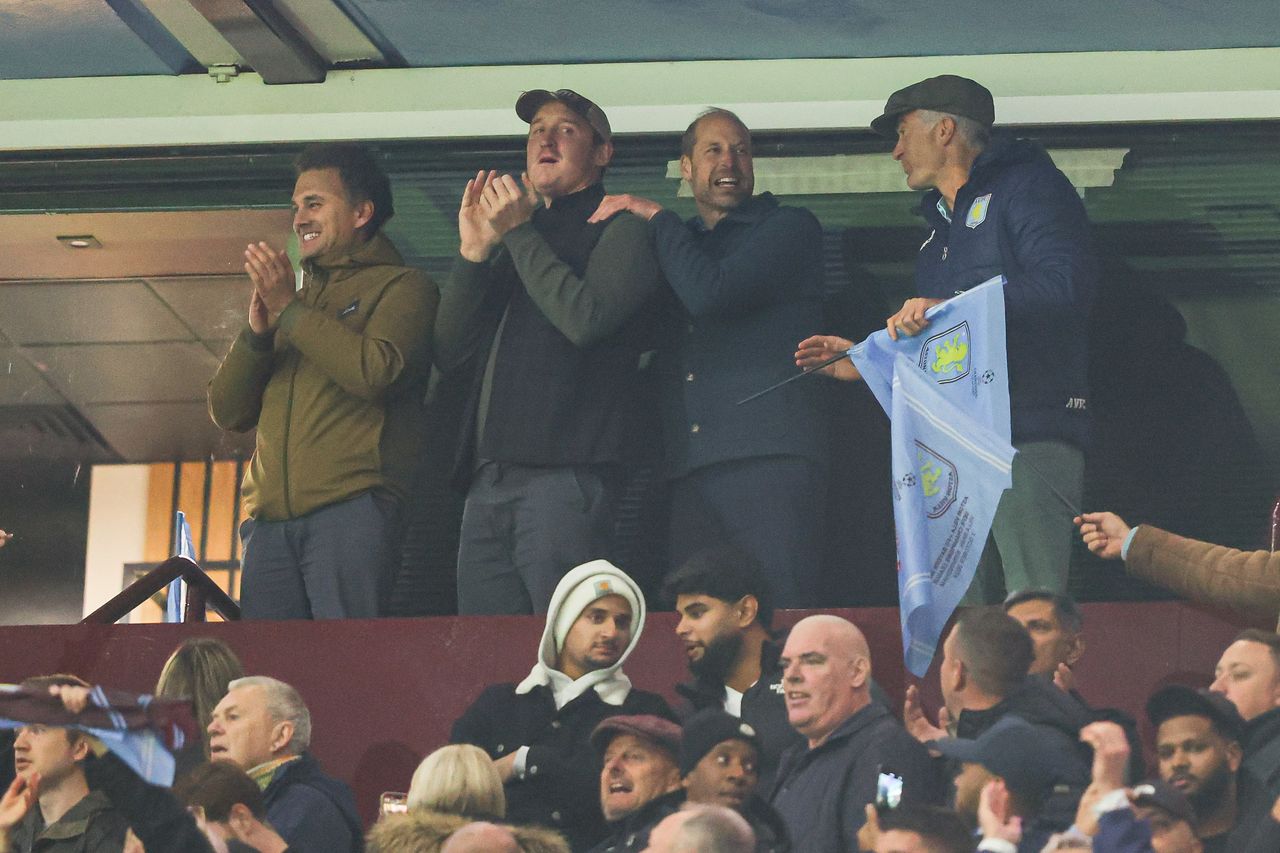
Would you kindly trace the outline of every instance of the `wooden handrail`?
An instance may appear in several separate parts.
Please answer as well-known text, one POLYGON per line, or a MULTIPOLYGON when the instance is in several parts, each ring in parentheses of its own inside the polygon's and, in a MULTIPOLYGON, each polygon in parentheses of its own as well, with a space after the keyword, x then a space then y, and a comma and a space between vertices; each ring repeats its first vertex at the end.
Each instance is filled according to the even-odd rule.
POLYGON ((137 580, 82 620, 82 624, 114 624, 180 576, 186 581, 186 610, 184 622, 205 622, 207 608, 211 607, 226 620, 235 621, 240 619, 240 608, 197 564, 186 558, 176 556, 170 558, 137 580))

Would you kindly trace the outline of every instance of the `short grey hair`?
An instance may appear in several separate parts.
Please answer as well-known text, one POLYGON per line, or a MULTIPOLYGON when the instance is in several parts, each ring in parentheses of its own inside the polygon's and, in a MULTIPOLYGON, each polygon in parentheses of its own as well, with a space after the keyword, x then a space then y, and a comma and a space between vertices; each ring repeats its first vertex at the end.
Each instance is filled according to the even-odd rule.
POLYGON ((248 676, 232 680, 228 685, 228 692, 235 689, 256 687, 262 689, 265 695, 267 710, 273 722, 290 722, 293 726, 293 734, 286 747, 289 754, 297 755, 306 751, 310 744, 312 728, 310 713, 300 694, 294 687, 277 679, 266 676, 248 676))
POLYGON ((990 140, 991 130, 989 126, 970 118, 950 113, 920 109, 918 114, 921 121, 931 127, 944 118, 951 118, 956 125, 957 133, 969 146, 980 150, 986 147, 990 140))
POLYGON ((755 833, 745 819, 737 812, 723 806, 700 805, 688 808, 695 813, 683 823, 673 845, 673 851, 687 851, 699 853, 737 853, 754 850, 756 842, 755 833))

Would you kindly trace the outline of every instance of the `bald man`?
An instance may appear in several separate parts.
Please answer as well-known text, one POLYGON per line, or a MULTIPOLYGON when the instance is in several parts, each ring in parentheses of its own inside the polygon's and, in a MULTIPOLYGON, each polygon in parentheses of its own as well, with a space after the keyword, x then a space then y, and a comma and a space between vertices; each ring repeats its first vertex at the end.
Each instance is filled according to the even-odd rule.
POLYGON ((520 853, 521 849, 512 831, 504 827, 489 822, 473 822, 452 833, 441 848, 441 853, 520 853))
POLYGON ((770 799, 787 824, 794 849, 814 853, 835 853, 857 849, 857 832, 864 821, 867 806, 875 801, 880 774, 892 774, 902 778, 902 801, 937 802, 942 785, 925 748, 904 729, 882 704, 871 702, 870 683, 872 668, 870 651, 863 633, 848 620, 826 614, 807 617, 793 627, 780 659, 789 722, 807 742, 785 752, 770 799))
POLYGON ((756 853, 756 839, 752 828, 738 812, 722 806, 701 804, 689 805, 663 819, 651 833, 648 846, 642 853, 756 853))

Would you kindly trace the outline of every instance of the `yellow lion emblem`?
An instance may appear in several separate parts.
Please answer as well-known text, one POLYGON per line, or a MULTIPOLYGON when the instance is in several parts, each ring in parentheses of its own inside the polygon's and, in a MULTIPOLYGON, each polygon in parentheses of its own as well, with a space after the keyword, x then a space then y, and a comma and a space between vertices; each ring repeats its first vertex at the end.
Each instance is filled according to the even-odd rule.
POLYGON ((954 337, 939 343, 935 350, 935 357, 930 369, 935 373, 942 374, 963 369, 968 350, 968 344, 961 339, 961 335, 957 333, 954 337))

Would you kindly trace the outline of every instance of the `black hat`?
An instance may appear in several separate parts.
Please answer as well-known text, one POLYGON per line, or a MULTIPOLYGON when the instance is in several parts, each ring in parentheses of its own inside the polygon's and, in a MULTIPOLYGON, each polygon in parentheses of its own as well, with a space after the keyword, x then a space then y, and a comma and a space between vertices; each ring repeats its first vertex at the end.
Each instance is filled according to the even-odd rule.
POLYGON ((1162 780, 1157 779, 1135 786, 1132 790, 1132 802, 1136 805, 1157 807, 1174 817, 1195 826, 1196 818, 1193 807, 1185 795, 1180 791, 1162 780))
POLYGON ((919 109, 941 112, 966 117, 989 127, 994 123, 994 104, 991 92, 976 81, 955 75, 940 75, 916 83, 894 92, 887 100, 883 114, 871 122, 871 128, 878 134, 892 138, 896 136, 898 119, 904 114, 919 109))
POLYGON ((527 123, 531 123, 539 109, 550 101, 558 101, 583 118, 600 137, 604 142, 611 141, 611 129, 609 121, 603 110, 589 99, 570 89, 562 89, 553 91, 542 89, 524 91, 516 101, 515 110, 519 118, 527 123))
POLYGON ((606 718, 597 725, 590 736, 590 743, 597 752, 603 755, 614 737, 621 734, 632 734, 650 741, 668 750, 674 759, 679 753, 681 741, 681 726, 661 717, 646 714, 644 715, 621 715, 606 718))
POLYGON ((682 776, 687 776, 704 756, 722 742, 733 739, 740 740, 750 744, 759 752, 761 748, 761 743, 754 729, 748 724, 718 708, 708 708, 698 712, 685 721, 679 751, 679 768, 682 776))
POLYGON ((1018 717, 1004 716, 976 739, 945 738, 934 741, 932 745, 945 756, 964 762, 979 763, 992 773, 1004 779, 1011 792, 1027 796, 1037 796, 1060 784, 1082 784, 1090 777, 1090 771, 1075 743, 1065 733, 1042 726, 1036 726, 1018 717))
POLYGON ((1161 689, 1151 696, 1146 705, 1146 713, 1153 727, 1157 728, 1168 719, 1179 716, 1203 716, 1209 718, 1217 730, 1229 740, 1239 740, 1245 723, 1234 704, 1223 695, 1204 690, 1197 690, 1181 685, 1170 685, 1161 689))

